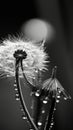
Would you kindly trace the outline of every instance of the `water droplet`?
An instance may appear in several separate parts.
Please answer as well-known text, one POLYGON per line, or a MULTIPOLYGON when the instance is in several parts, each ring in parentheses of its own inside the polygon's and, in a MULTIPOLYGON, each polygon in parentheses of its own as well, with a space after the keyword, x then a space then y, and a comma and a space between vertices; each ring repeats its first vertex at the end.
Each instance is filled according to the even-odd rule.
POLYGON ((17 97, 16 98, 17 101, 21 99, 17 97))
POLYGON ((35 70, 36 73, 38 73, 38 70, 35 70))
POLYGON ((42 113, 45 113, 45 110, 42 110, 42 113))
POLYGON ((7 75, 7 77, 10 77, 10 75, 7 75))
POLYGON ((57 98, 60 98, 60 95, 58 95, 57 98))
POLYGON ((60 89, 59 91, 59 95, 61 93, 60 89))
POLYGON ((23 115, 22 118, 23 120, 27 119, 27 117, 23 115))
MULTIPOLYGON (((52 128, 52 125, 49 127, 52 128)), ((50 128, 50 130, 51 130, 51 129, 50 128)))
POLYGON ((43 124, 40 122, 36 123, 40 126, 43 124))
POLYGON ((64 100, 67 100, 67 97, 64 97, 64 100))
POLYGON ((14 87, 18 86, 16 85, 18 84, 14 83, 14 87))
POLYGON ((47 104, 47 100, 43 100, 43 103, 46 104, 47 104))
POLYGON ((16 97, 20 96, 18 95, 20 94, 16 93, 16 97))
POLYGON ((56 111, 56 108, 54 108, 54 111, 56 111))
POLYGON ((32 104, 31 109, 33 109, 33 105, 32 104))
POLYGON ((48 97, 46 97, 45 100, 48 100, 48 97))
POLYGON ((37 78, 33 77, 34 80, 37 78))
POLYGON ((16 100, 20 100, 19 94, 17 97, 17 95, 15 96, 16 100))
POLYGON ((13 89, 16 91, 18 91, 18 88, 13 89))
POLYGON ((51 125, 52 127, 54 124, 54 122, 52 122, 51 125))
POLYGON ((24 116, 24 117, 21 118, 24 119, 24 120, 28 118, 24 116))
POLYGON ((56 103, 59 103, 59 100, 56 100, 56 103))
POLYGON ((36 91, 35 96, 39 97, 41 95, 37 92, 36 91))

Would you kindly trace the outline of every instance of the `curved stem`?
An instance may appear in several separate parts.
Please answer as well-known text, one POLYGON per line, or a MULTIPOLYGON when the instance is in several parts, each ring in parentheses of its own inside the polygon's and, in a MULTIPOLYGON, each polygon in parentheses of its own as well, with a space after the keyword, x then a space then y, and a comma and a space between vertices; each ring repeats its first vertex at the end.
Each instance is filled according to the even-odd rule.
POLYGON ((34 130, 38 130, 37 126, 36 126, 31 117, 26 106, 23 96, 20 83, 19 76, 19 63, 16 63, 16 72, 15 77, 16 75, 16 81, 19 95, 21 104, 26 115, 31 125, 34 130))

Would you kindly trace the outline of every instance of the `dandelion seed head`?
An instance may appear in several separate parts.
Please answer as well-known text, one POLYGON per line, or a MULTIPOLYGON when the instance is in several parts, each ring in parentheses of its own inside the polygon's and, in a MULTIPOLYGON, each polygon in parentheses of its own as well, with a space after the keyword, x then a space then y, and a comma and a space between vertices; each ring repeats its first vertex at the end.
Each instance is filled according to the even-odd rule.
MULTIPOLYGON (((30 77, 30 76, 33 77, 34 77, 35 70, 40 70, 42 71, 47 69, 46 65, 47 61, 47 57, 48 57, 45 51, 44 52, 44 47, 39 46, 35 45, 33 41, 24 41, 23 39, 17 38, 19 39, 11 39, 13 40, 8 39, 4 40, 0 46, 0 68, 1 72, 2 70, 11 77, 14 76, 15 76, 15 59, 13 55, 16 52, 14 51, 21 50, 22 50, 26 52, 27 56, 24 60, 23 58, 23 67, 24 73, 30 77)), ((24 76, 22 76, 22 72, 19 66, 19 76, 22 77, 24 76)))

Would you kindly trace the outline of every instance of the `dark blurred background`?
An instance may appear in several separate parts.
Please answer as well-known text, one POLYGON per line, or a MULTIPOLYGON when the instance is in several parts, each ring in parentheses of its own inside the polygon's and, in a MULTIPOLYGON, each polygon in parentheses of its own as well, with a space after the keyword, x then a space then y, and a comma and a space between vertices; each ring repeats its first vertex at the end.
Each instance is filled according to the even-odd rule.
MULTIPOLYGON (((54 39, 50 41, 47 41, 46 45, 47 51, 50 56, 51 63, 54 65, 52 66, 56 65, 58 66, 57 75, 58 80, 60 81, 63 86, 68 92, 71 96, 72 97, 71 101, 64 101, 62 98, 59 104, 57 106, 57 110, 55 114, 55 123, 54 130, 73 130, 73 1, 71 0, 35 0, 29 1, 31 0, 27 0, 23 2, 19 1, 16 3, 13 1, 8 2, 3 1, 1 2, 0 0, 0 39, 4 39, 7 38, 8 34, 13 35, 21 34, 20 33, 20 29, 23 23, 24 23, 30 19, 35 18, 41 18, 47 20, 48 23, 49 21, 54 28, 56 32, 56 35, 54 39)), ((15 97, 13 85, 14 80, 13 78, 8 80, 9 79, 2 79, 1 77, 0 82, 0 130, 22 130, 26 129, 28 130, 30 128, 27 128, 27 123, 21 119, 21 114, 18 103, 15 101, 15 97)), ((26 87, 24 90, 24 92, 25 90, 24 95, 28 101, 27 106, 28 104, 28 108, 30 108, 30 105, 29 92, 26 87), (25 94, 26 92, 27 94, 26 96, 25 94)))

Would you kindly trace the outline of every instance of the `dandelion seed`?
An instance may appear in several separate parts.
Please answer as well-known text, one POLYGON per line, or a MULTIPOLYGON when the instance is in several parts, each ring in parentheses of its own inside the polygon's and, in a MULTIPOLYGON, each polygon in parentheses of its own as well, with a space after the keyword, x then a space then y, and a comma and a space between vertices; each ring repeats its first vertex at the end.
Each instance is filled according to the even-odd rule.
MULTIPOLYGON (((40 47, 34 44, 33 42, 29 41, 25 41, 19 38, 17 39, 12 39, 14 40, 7 39, 9 40, 4 40, 2 44, 0 46, 0 69, 2 70, 11 77, 14 77, 15 75, 15 59, 13 55, 16 52, 14 51, 21 50, 22 50, 26 52, 27 56, 23 61, 23 70, 27 78, 31 78, 35 77, 35 70, 42 70, 40 71, 46 70, 46 66, 47 60, 46 62, 47 56, 47 55, 44 51, 44 47, 40 47)), ((19 76, 22 78, 23 77, 22 72, 19 66, 19 76)))

